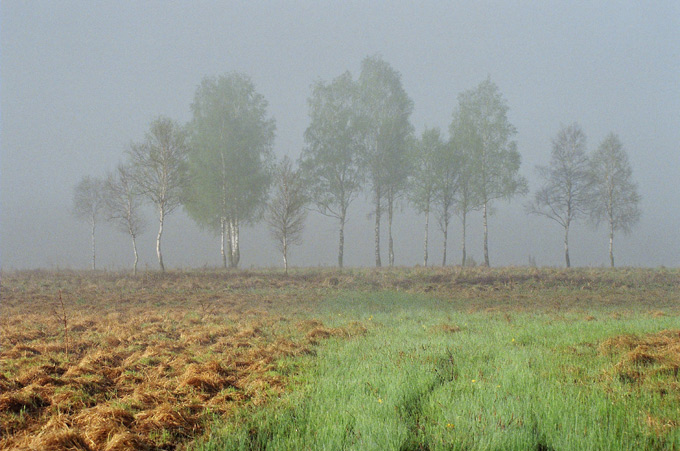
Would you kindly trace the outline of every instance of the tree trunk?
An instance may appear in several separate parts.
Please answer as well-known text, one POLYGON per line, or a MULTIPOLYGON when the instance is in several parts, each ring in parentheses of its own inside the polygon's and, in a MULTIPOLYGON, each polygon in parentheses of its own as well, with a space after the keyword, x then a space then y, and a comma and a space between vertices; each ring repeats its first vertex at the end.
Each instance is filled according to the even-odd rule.
POLYGON ((375 215, 375 261, 376 267, 381 267, 380 248, 380 218, 381 214, 380 201, 380 191, 376 189, 376 195, 375 204, 376 206, 375 215))
POLYGON ((239 239, 239 227, 238 220, 235 219, 230 221, 229 225, 230 233, 229 239, 230 241, 230 266, 233 268, 239 267, 238 266, 240 258, 239 239))
POLYGON ((283 254, 284 270, 286 275, 288 275, 288 271, 287 246, 287 238, 284 234, 283 241, 283 247, 282 245, 283 254))
POLYGON ((344 210, 340 218, 339 239, 338 261, 338 265, 341 270, 343 268, 344 250, 344 235, 345 215, 344 210))
POLYGON ((161 272, 165 271, 162 254, 161 247, 161 241, 163 230, 164 217, 165 213, 164 208, 161 206, 159 209, 159 229, 156 242, 156 247, 157 255, 161 272))
POLYGON ((566 267, 570 269, 570 261, 569 252, 568 241, 569 225, 568 223, 565 227, 564 245, 565 253, 566 267))
POLYGON ((447 249, 448 231, 448 219, 445 218, 443 234, 444 236, 443 251, 443 255, 442 266, 446 266, 447 249))
POLYGON ((133 249, 134 255, 133 272, 133 276, 137 276, 138 257, 138 253, 136 243, 136 236, 133 234, 131 234, 133 249))
POLYGON ((226 249, 227 245, 226 243, 227 239, 226 235, 227 229, 226 219, 221 217, 220 223, 221 245, 221 252, 223 267, 225 270, 227 267, 227 251, 226 249))
POLYGON ((614 260, 613 248, 614 230, 613 222, 610 221, 610 225, 609 244, 609 248, 610 264, 613 269, 615 267, 614 260))
POLYGON ((484 239, 484 265, 489 268, 490 264, 488 250, 488 226, 487 217, 488 213, 487 202, 484 202, 483 211, 483 217, 484 239))
POLYGON ((425 213, 426 215, 424 241, 424 267, 427 267, 428 261, 428 249, 429 227, 429 202, 428 202, 425 213))
POLYGON ((466 216, 467 212, 463 210, 462 217, 462 262, 460 266, 465 267, 466 263, 466 216))
POLYGON ((96 271, 96 254, 95 235, 96 221, 94 217, 95 216, 93 216, 91 224, 91 239, 92 259, 92 263, 91 267, 92 271, 96 271))
POLYGON ((388 201, 388 256, 389 266, 392 267, 394 266, 394 257, 393 242, 392 231, 393 211, 393 207, 394 201, 391 197, 388 201))

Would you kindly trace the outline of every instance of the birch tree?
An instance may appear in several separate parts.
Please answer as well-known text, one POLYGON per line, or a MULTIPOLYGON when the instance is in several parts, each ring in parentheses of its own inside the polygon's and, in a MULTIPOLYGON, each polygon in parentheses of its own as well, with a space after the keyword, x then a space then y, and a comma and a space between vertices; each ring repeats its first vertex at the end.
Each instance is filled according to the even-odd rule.
POLYGON ((309 106, 310 124, 304 134, 305 144, 300 161, 300 165, 311 200, 317 211, 324 215, 337 219, 339 228, 338 256, 338 267, 343 268, 345 238, 344 231, 348 218, 348 208, 361 190, 363 175, 359 160, 362 153, 363 137, 356 106, 357 102, 357 87, 348 71, 327 84, 322 82, 316 83, 308 102, 309 106))
POLYGON ((223 266, 237 267, 240 260, 240 226, 259 220, 263 212, 270 183, 273 158, 272 146, 274 138, 275 120, 267 116, 267 102, 261 94, 257 93, 250 77, 240 73, 231 73, 217 77, 205 77, 197 89, 192 106, 193 118, 189 125, 191 148, 189 156, 189 187, 186 192, 185 207, 190 216, 201 225, 219 234, 223 266))
POLYGON ((460 219, 461 223, 461 256, 462 254, 461 266, 465 266, 467 261, 467 244, 466 240, 467 230, 467 218, 470 213, 480 208, 481 203, 479 199, 479 194, 475 189, 475 175, 473 163, 474 148, 476 150, 476 134, 466 129, 465 124, 457 123, 454 115, 454 121, 451 125, 450 131, 451 137, 450 145, 455 155, 456 163, 458 166, 458 181, 456 193, 454 210, 460 219))
POLYGON ((152 203, 157 211, 159 222, 159 227, 156 240, 156 251, 160 269, 163 273, 165 269, 162 252, 161 242, 166 216, 176 210, 181 204, 182 195, 186 182, 186 161, 188 149, 186 142, 186 133, 178 124, 166 117, 159 117, 151 123, 150 130, 146 135, 145 140, 139 143, 132 144, 127 152, 132 170, 131 175, 140 193, 152 203))
POLYGON ((527 180, 518 173, 521 162, 521 157, 512 138, 516 133, 516 129, 507 119, 508 106, 494 83, 488 78, 476 88, 460 93, 458 109, 454 113, 454 122, 461 123, 467 137, 467 145, 471 146, 469 154, 469 168, 474 176, 471 185, 479 204, 475 206, 481 208, 483 213, 484 244, 484 266, 490 266, 488 246, 488 217, 491 212, 491 205, 493 201, 500 199, 508 200, 517 195, 524 195, 527 191, 527 180))
POLYGON ((614 268, 614 232, 620 230, 627 234, 638 221, 641 215, 639 204, 641 198, 637 190, 637 186, 632 177, 632 169, 622 143, 616 134, 610 133, 599 146, 592 156, 590 162, 590 176, 593 189, 590 206, 590 217, 597 224, 603 221, 607 223, 609 235, 609 250, 610 266, 614 268))
POLYGON ((285 156, 274 172, 273 181, 274 193, 267 205, 267 211, 265 216, 270 232, 282 254, 285 272, 286 276, 288 272, 288 250, 293 245, 302 244, 302 234, 307 213, 306 207, 307 199, 303 178, 299 169, 294 169, 291 160, 285 156))
POLYGON ((415 144, 412 148, 412 170, 409 185, 408 197, 410 202, 418 212, 425 215, 425 219, 423 249, 423 266, 427 267, 428 261, 429 222, 436 185, 435 179, 434 175, 438 161, 438 156, 441 152, 444 145, 441 139, 439 128, 433 128, 424 130, 420 138, 416 140, 415 144))
POLYGON ((73 198, 73 213, 75 217, 88 223, 91 229, 91 246, 92 256, 91 269, 96 271, 96 244, 95 237, 96 225, 102 214, 104 205, 104 181, 99 178, 86 176, 74 187, 73 198))
POLYGON ((141 204, 142 200, 140 194, 139 189, 135 184, 132 174, 132 170, 129 166, 119 165, 114 173, 109 173, 104 187, 106 211, 107 219, 112 222, 119 231, 129 234, 131 239, 134 256, 133 269, 133 275, 137 275, 138 255, 136 240, 137 236, 144 231, 146 224, 140 212, 141 204))
POLYGON ((563 126, 552 142, 551 160, 549 166, 537 166, 537 172, 543 182, 541 188, 535 193, 533 201, 527 207, 528 213, 543 216, 556 222, 564 228, 564 243, 565 263, 567 268, 571 267, 569 249, 569 231, 571 223, 577 219, 587 215, 590 196, 589 171, 589 162, 586 152, 586 135, 576 122, 568 126, 563 126))
POLYGON ((439 225, 443 235, 443 249, 442 266, 446 266, 447 256, 448 234, 449 225, 451 218, 455 211, 457 194, 459 187, 460 169, 455 147, 455 143, 451 142, 447 144, 441 143, 436 154, 436 160, 435 169, 432 175, 435 183, 433 195, 433 204, 439 225))
POLYGON ((375 229, 375 265, 381 267, 380 244, 380 222, 383 211, 382 201, 386 200, 388 217, 389 264, 393 266, 394 260, 392 226, 395 203, 405 190, 409 167, 408 162, 408 143, 412 130, 409 118, 413 109, 413 103, 403 88, 400 74, 378 56, 366 57, 362 62, 359 80, 360 99, 359 106, 364 124, 364 149, 362 163, 366 169, 374 203, 375 229))

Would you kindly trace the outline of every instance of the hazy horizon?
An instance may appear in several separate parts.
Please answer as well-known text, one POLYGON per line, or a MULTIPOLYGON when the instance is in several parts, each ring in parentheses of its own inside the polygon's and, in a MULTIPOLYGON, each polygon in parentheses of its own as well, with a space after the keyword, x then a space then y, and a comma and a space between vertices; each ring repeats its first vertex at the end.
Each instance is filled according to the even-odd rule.
MULTIPOLYGON (((73 187, 84 176, 103 176, 122 162, 127 145, 142 140, 152 120, 161 114, 184 124, 191 118, 190 105, 201 78, 235 71, 247 73, 269 103, 268 113, 276 119, 275 154, 297 159, 303 146, 303 133, 309 123, 307 101, 315 80, 330 80, 348 69, 357 78, 362 58, 378 53, 401 74, 403 86, 415 104, 411 120, 417 136, 427 127, 439 126, 446 136, 458 93, 475 87, 487 77, 497 84, 510 109, 509 120, 517 129, 516 139, 523 163, 519 172, 529 180, 530 196, 494 203, 495 213, 488 222, 491 266, 526 265, 531 257, 541 266, 563 266, 562 228, 551 220, 525 214, 523 206, 539 185, 534 167, 549 163, 552 140, 562 125, 578 122, 586 133, 589 154, 612 132, 617 133, 627 151, 642 200, 642 217, 629 236, 617 231, 615 242, 616 266, 680 267, 680 3, 667 1, 652 4, 593 2, 577 6, 555 2, 498 2, 445 4, 437 2, 357 2, 344 6, 313 2, 234 3, 230 2, 165 3, 4 2, 0 6, 0 264, 3 270, 39 268, 88 268, 91 261, 89 227, 70 215, 73 187)), ((181 208, 167 218, 163 240, 164 260, 168 268, 220 266, 219 238, 198 228, 181 208)), ((291 266, 334 266, 337 260, 337 222, 310 211, 302 245, 290 251, 291 266)), ((350 207, 345 243, 345 266, 373 266, 373 223, 367 194, 362 194, 350 207)), ((422 264, 423 218, 404 202, 394 218, 395 264, 399 266, 422 264)), ((569 233, 572 266, 608 265, 607 231, 580 220, 569 233)), ((241 268, 281 266, 281 258, 263 223, 242 230, 241 268)), ((132 251, 128 236, 101 222, 97 234, 97 262, 100 269, 124 269, 132 264, 132 251)), ((154 214, 147 207, 148 229, 138 240, 141 268, 156 269, 154 214)), ((468 223, 468 255, 482 263, 481 215, 474 212, 468 223)), ((461 223, 454 217, 449 230, 448 264, 459 264, 461 223)), ((430 221, 430 264, 441 264, 441 235, 435 220, 430 221)), ((387 240, 380 242, 386 258, 387 240)))

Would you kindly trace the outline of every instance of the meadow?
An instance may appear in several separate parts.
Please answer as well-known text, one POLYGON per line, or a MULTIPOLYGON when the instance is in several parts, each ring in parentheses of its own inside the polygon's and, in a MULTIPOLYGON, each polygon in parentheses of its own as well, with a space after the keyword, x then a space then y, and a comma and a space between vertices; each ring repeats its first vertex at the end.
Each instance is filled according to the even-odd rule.
POLYGON ((294 270, 288 277, 277 271, 191 271, 143 274, 135 278, 118 273, 54 272, 3 272, 0 312, 0 449, 263 449, 382 449, 680 449, 680 271, 673 269, 610 269, 465 268, 330 269, 294 270))

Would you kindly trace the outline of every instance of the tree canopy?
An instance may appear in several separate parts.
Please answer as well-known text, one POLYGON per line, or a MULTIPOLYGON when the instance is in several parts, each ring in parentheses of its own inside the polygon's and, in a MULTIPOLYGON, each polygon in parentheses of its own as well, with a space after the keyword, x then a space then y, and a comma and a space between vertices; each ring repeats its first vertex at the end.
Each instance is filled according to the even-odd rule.
POLYGON ((237 266, 240 259, 239 234, 241 225, 259 219, 264 208, 270 181, 273 158, 272 148, 275 130, 275 121, 267 115, 267 103, 263 96, 255 91, 255 87, 249 76, 239 73, 232 73, 216 77, 205 77, 197 90, 192 105, 193 118, 188 127, 190 135, 189 172, 189 186, 185 194, 185 206, 190 216, 200 224, 221 235, 223 262, 226 267, 227 256, 231 267, 237 266))

